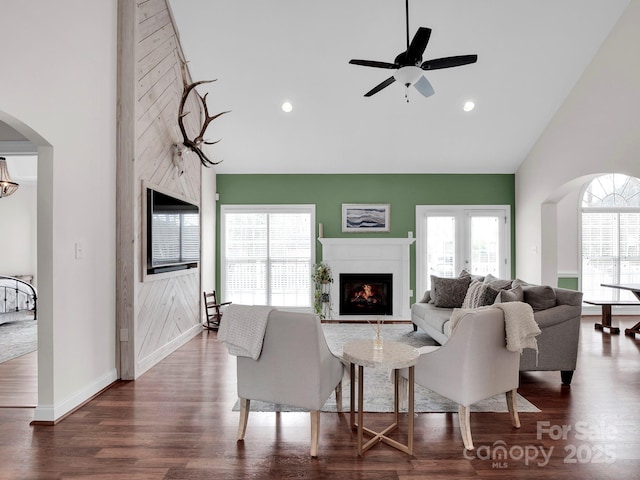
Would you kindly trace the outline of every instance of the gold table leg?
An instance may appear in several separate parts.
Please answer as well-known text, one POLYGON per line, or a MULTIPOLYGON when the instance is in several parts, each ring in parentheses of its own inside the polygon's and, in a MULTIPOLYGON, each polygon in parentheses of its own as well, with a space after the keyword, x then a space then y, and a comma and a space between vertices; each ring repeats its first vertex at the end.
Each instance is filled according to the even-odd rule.
POLYGON ((354 413, 355 407, 355 380, 356 382, 355 373, 355 365, 352 363, 350 363, 350 422, 351 428, 355 428, 355 411, 354 413))
MULTIPOLYGON (((399 411, 399 372, 396 368, 394 371, 394 422, 379 433, 363 426, 363 367, 358 365, 358 403, 357 426, 357 437, 358 455, 360 456, 374 445, 382 442, 405 453, 413 454, 414 422, 414 366, 409 367, 408 408, 408 423, 407 444, 403 444, 386 436, 389 433, 393 431, 398 427, 399 411), (363 445, 364 433, 372 437, 363 445)), ((350 418, 352 427, 356 426, 353 421, 354 417, 354 396, 355 390, 354 385, 355 369, 355 365, 351 363, 351 407, 350 418)))

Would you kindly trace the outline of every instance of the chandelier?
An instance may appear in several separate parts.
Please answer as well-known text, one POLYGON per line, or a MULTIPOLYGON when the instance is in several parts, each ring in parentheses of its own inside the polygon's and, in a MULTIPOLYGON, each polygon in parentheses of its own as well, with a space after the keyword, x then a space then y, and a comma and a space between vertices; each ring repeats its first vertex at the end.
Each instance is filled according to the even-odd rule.
POLYGON ((18 188, 20 184, 13 182, 9 174, 5 157, 0 157, 0 198, 6 197, 13 194, 18 188))

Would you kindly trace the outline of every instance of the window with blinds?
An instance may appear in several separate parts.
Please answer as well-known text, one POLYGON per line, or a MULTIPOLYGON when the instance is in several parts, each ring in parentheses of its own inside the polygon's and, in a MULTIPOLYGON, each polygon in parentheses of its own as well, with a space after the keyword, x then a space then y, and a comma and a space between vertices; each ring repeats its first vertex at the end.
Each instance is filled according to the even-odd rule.
POLYGON ((311 270, 315 257, 315 206, 309 205, 265 206, 221 206, 221 268, 222 292, 224 300, 242 304, 266 305, 295 308, 311 308, 312 302, 311 270))
POLYGON ((631 300, 635 298, 631 292, 603 287, 601 283, 640 283, 640 179, 619 174, 609 174, 594 179, 586 188, 582 198, 581 233, 581 288, 585 298, 608 300, 631 300))

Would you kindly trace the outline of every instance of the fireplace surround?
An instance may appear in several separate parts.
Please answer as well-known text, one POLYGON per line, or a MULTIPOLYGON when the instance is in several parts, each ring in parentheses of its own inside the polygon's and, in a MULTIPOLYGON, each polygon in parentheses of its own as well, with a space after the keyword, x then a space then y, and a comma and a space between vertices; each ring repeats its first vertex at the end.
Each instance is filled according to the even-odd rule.
POLYGON ((410 301, 413 294, 410 287, 410 253, 409 248, 416 240, 411 237, 406 238, 318 238, 322 246, 322 259, 331 269, 335 281, 331 284, 330 291, 332 302, 335 306, 330 318, 349 320, 374 320, 382 314, 368 312, 344 314, 340 312, 340 284, 338 280, 341 274, 378 274, 382 273, 391 275, 392 291, 390 295, 390 313, 384 314, 388 320, 410 320, 410 301))

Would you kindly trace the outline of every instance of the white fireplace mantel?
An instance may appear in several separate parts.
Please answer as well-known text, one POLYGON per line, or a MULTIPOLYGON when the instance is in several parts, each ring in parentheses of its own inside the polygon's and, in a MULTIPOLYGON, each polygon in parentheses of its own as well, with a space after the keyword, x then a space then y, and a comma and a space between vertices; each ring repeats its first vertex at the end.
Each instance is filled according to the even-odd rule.
POLYGON ((391 273, 393 277, 393 310, 392 319, 410 320, 410 255, 409 246, 415 242, 415 238, 318 238, 323 247, 323 262, 330 266, 334 280, 330 293, 333 306, 332 318, 339 319, 369 319, 365 316, 340 316, 338 303, 339 293, 339 277, 341 273, 391 273))

